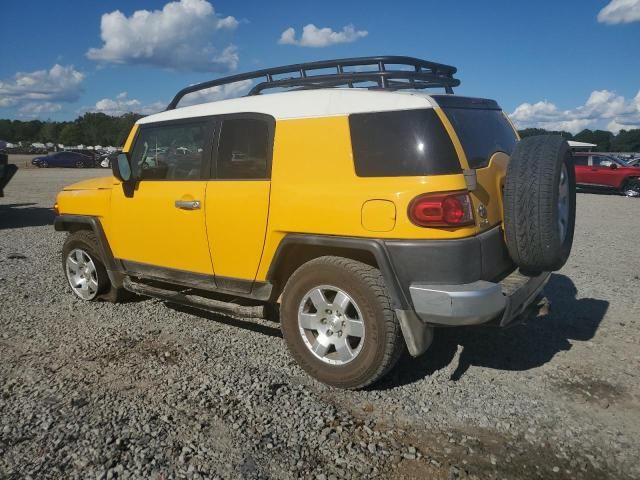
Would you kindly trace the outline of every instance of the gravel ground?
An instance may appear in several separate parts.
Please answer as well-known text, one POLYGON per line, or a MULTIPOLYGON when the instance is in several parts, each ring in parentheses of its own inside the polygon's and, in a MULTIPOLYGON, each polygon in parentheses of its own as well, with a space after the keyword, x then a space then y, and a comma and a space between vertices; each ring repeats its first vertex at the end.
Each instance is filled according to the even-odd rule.
POLYGON ((173 306, 156 300, 142 299, 125 304, 83 303, 72 296, 63 277, 60 255, 64 234, 53 232, 51 207, 55 193, 63 184, 107 172, 98 170, 49 170, 18 171, 0 204, 0 478, 376 478, 533 478, 610 479, 640 478, 640 399, 639 373, 640 263, 637 252, 640 229, 640 200, 608 195, 579 194, 576 242, 568 265, 553 276, 545 292, 551 307, 531 322, 502 331, 486 328, 437 330, 434 346, 420 359, 406 358, 384 382, 363 392, 333 390, 310 379, 293 363, 286 350, 277 323, 259 319, 240 319, 173 306))

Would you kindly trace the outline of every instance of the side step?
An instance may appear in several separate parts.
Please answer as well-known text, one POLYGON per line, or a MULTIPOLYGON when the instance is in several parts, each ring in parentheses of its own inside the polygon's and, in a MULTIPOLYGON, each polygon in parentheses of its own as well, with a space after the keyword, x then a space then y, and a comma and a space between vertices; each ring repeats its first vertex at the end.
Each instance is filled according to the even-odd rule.
POLYGON ((149 285, 145 283, 135 282, 128 277, 123 280, 123 287, 127 290, 137 294, 161 299, 170 302, 204 310, 247 318, 270 318, 271 305, 265 304, 251 306, 241 305, 237 303, 218 300, 191 293, 187 293, 192 289, 187 289, 183 291, 178 291, 149 285))

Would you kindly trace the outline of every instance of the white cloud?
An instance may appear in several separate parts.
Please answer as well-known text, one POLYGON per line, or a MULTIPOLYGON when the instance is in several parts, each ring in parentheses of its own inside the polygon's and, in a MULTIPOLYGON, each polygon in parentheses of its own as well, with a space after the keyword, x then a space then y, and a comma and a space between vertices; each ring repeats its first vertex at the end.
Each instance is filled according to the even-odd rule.
POLYGON ((32 115, 37 116, 44 113, 51 113, 59 111, 62 109, 62 105, 58 103, 50 102, 41 102, 39 103, 31 102, 25 104, 19 108, 19 113, 27 115, 32 115))
POLYGON ((81 85, 85 77, 83 73, 75 70, 73 66, 64 66, 56 64, 48 70, 40 70, 32 72, 17 72, 12 80, 0 81, 0 107, 18 107, 26 113, 40 113, 52 110, 56 102, 72 102, 78 99, 82 90, 81 85))
POLYGON ((238 97, 246 94, 253 84, 253 80, 246 80, 220 86, 214 87, 187 95, 183 99, 179 104, 179 107, 216 101, 225 99, 238 97))
POLYGON ((166 104, 161 102, 157 102, 146 104, 136 99, 129 99, 127 92, 123 92, 118 94, 115 99, 105 98, 98 101, 93 108, 89 109, 86 111, 104 113, 113 116, 120 116, 126 113, 132 112, 147 115, 162 111, 166 108, 166 104))
POLYGON ((611 0, 598 14, 597 18, 600 23, 613 24, 630 23, 640 21, 640 0, 611 0))
POLYGON ((295 45, 303 47, 326 47, 336 44, 353 42, 368 35, 368 31, 364 30, 356 30, 352 24, 345 26, 342 30, 337 32, 328 27, 322 28, 318 28, 313 24, 309 24, 303 27, 302 35, 299 40, 295 38, 296 33, 294 28, 290 27, 283 31, 278 43, 283 44, 295 45))
POLYGON ((217 32, 235 29, 239 23, 232 15, 222 18, 216 14, 212 5, 207 0, 181 0, 168 3, 160 11, 137 10, 129 18, 118 10, 103 15, 101 21, 101 37, 104 42, 102 48, 91 48, 87 53, 88 58, 105 63, 128 64, 143 64, 178 70, 187 70, 209 72, 222 72, 236 69, 239 59, 237 49, 233 44, 221 49, 213 45, 212 36, 217 32))
POLYGON ((610 130, 616 133, 622 129, 640 128, 640 92, 632 99, 628 101, 623 97, 607 90, 599 90, 591 93, 585 104, 569 110, 561 110, 554 104, 546 100, 532 104, 524 103, 518 106, 510 116, 518 128, 527 128, 531 127, 542 128, 549 130, 564 130, 576 133, 586 128, 602 128, 610 130))

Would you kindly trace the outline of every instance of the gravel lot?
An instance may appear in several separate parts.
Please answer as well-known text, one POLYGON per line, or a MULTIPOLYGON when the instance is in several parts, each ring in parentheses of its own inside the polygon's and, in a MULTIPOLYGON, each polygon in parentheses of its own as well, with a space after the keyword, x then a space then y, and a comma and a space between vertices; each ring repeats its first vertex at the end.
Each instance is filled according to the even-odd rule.
POLYGON ((125 304, 83 303, 72 296, 63 277, 60 255, 64 234, 53 232, 51 208, 56 191, 66 183, 109 172, 102 170, 47 170, 19 170, 0 203, 0 478, 374 478, 533 478, 610 479, 640 478, 640 332, 640 262, 638 251, 640 232, 640 200, 608 195, 579 194, 575 248, 567 267, 554 275, 546 290, 550 310, 529 323, 501 331, 485 328, 437 330, 434 346, 418 360, 406 358, 385 382, 361 393, 334 390, 312 381, 293 363, 286 350, 277 323, 259 319, 240 319, 173 306, 147 298, 125 304))

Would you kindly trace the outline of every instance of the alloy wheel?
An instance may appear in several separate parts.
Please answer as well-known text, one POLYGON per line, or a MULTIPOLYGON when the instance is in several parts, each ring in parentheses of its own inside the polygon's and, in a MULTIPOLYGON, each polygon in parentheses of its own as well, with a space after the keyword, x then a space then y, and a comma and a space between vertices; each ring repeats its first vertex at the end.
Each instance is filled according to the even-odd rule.
POLYGON ((358 306, 350 295, 338 287, 327 285, 322 285, 312 289, 303 297, 298 310, 298 327, 305 345, 315 357, 326 363, 334 365, 344 365, 354 360, 361 351, 364 344, 365 332, 365 326, 362 314, 358 306))
POLYGON ((99 286, 98 281, 98 275, 96 267, 91 257, 85 250, 79 249, 74 249, 69 252, 65 262, 65 269, 67 278, 74 293, 80 298, 84 300, 92 300, 97 295, 99 286))

